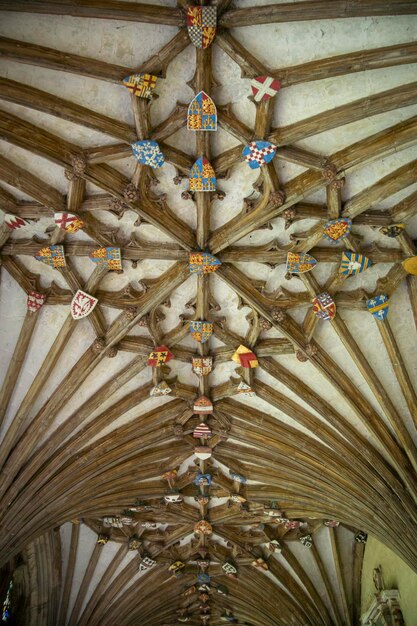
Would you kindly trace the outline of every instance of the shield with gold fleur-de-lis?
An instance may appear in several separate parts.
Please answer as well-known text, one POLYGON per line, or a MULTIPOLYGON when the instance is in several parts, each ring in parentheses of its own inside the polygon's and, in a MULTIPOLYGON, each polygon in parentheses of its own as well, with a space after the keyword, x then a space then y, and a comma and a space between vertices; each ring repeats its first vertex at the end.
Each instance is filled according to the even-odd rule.
POLYGON ((200 343, 204 343, 207 342, 213 331, 213 324, 207 321, 190 321, 190 333, 193 338, 200 343))
POLYGON ((92 261, 98 265, 104 265, 110 270, 122 270, 121 252, 120 248, 114 247, 104 247, 95 250, 90 253, 89 257, 92 261))
POLYGON ((323 237, 330 242, 335 243, 343 239, 348 236, 351 230, 352 226, 352 220, 349 218, 339 218, 332 220, 328 221, 325 225, 323 233, 323 237))
POLYGON ((197 251, 198 252, 191 252, 189 256, 189 267, 190 273, 201 275, 215 272, 222 263, 213 255, 209 253, 197 251))
POLYGON ((64 247, 61 245, 53 245, 51 246, 42 248, 35 257, 36 259, 53 268, 60 268, 66 266, 66 262, 64 252, 64 247))
POLYGON ((389 299, 388 295, 384 294, 380 294, 367 300, 366 304, 369 312, 378 320, 383 320, 387 317, 388 313, 389 305, 389 299))
POLYGON ((288 252, 287 257, 287 263, 286 268, 288 273, 294 274, 298 274, 303 273, 309 271, 313 269, 317 263, 316 259, 310 255, 304 252, 298 253, 288 252))
POLYGON ((186 20, 188 33, 191 41, 198 48, 204 49, 209 47, 215 36, 217 23, 217 8, 214 6, 189 6, 187 9, 186 20))
POLYGON ((132 94, 138 97, 150 99, 152 96, 157 80, 157 76, 147 73, 137 73, 128 76, 124 78, 122 82, 129 90, 132 94))
POLYGON ((190 191, 199 192, 208 192, 216 190, 216 178, 214 170, 206 157, 200 157, 191 168, 189 176, 189 187, 190 191))
POLYGON ((193 372, 199 376, 205 376, 209 374, 212 370, 212 365, 213 359, 209 355, 205 357, 192 357, 192 368, 193 372))
POLYGON ((187 129, 194 131, 200 130, 201 131, 217 131, 217 112, 216 107, 212 99, 204 91, 200 91, 191 102, 188 109, 187 118, 187 129))

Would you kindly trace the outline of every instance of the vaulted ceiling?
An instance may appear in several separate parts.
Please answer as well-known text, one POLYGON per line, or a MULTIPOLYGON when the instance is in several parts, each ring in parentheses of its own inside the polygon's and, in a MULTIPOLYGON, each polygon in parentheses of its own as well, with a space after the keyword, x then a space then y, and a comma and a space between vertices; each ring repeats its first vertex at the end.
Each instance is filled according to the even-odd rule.
POLYGON ((194 48, 187 32, 184 0, 148 4, 111 0, 0 0, 0 210, 7 216, 0 227, 1 480, 0 485, 0 565, 7 581, 14 571, 17 624, 65 626, 215 624, 227 622, 257 626, 350 626, 359 621, 361 571, 367 533, 379 539, 417 572, 417 418, 416 373, 417 276, 408 273, 406 259, 416 256, 417 214, 417 2, 408 0, 301 0, 263 4, 255 0, 217 0, 217 33, 209 48, 194 48), (193 97, 203 89, 217 104, 218 131, 187 131, 187 108, 193 97), (189 169, 200 155, 210 160, 217 178, 216 192, 188 192, 189 169), (276 145, 275 159, 254 171, 242 160, 242 149, 255 139, 276 145), (132 142, 154 139, 165 156, 165 165, 155 170, 133 158, 132 142), (133 96, 121 80, 140 71, 158 76, 153 99, 133 96), (252 97, 251 79, 267 74, 282 83, 276 97, 258 102, 252 97), (216 272, 200 275, 190 274, 189 252, 210 251, 221 263, 216 272), (69 307, 79 288, 99 300, 89 316, 74 320, 69 307), (365 255, 373 264, 363 272, 349 276, 340 272, 343 251, 365 255), (311 254, 318 263, 310 272, 287 275, 287 252, 311 254), (120 247, 123 269, 113 270, 88 258, 101 247, 120 247), (327 220, 351 218, 351 232, 335 244, 322 237, 327 220), (62 244, 67 265, 55 269, 35 259, 41 248, 62 244), (193 405, 204 394, 214 406, 204 418, 212 437, 201 441, 192 434, 202 420, 193 405), (331 295, 337 312, 331 320, 318 319, 311 301, 323 291, 331 295), (75 213, 84 227, 73 234, 55 224, 55 213, 75 213), (214 333, 201 344, 190 335, 190 321, 211 321, 214 333), (174 357, 160 368, 147 365, 149 354, 157 346, 166 346, 174 357), (256 355, 259 366, 247 369, 231 359, 242 344, 256 355), (389 298, 388 316, 376 320, 366 303, 382 294, 389 298), (192 372, 192 357, 212 357, 212 371, 201 377, 192 372), (39 310, 26 306, 29 292, 41 293, 39 310), (406 227, 389 238, 380 228, 400 223, 406 227), (162 381, 171 389, 167 396, 153 395, 162 381), (210 447, 211 457, 199 459, 199 443, 210 447), (10 214, 24 219, 21 228, 10 228, 10 214), (209 474, 208 485, 199 484, 198 474, 209 474), (253 390, 242 394, 242 382, 253 390))

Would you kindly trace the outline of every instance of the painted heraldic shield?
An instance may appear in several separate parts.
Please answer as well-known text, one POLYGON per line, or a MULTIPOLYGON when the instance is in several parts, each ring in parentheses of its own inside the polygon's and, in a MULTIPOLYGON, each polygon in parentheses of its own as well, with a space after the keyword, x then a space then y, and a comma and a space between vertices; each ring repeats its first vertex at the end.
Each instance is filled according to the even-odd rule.
POLYGON ((205 376, 209 374, 212 370, 212 365, 213 359, 209 356, 205 357, 192 357, 192 368, 193 372, 199 376, 205 376))
POLYGON ((217 8, 214 6, 191 6, 187 8, 186 20, 188 32, 190 39, 197 48, 205 48, 209 47, 214 38, 216 32, 217 18, 217 8))
POLYGON ((331 220, 326 223, 324 228, 323 235, 325 239, 334 243, 343 239, 348 236, 351 230, 352 226, 352 220, 349 218, 338 218, 340 219, 331 220))
POLYGON ((34 312, 38 311, 43 305, 46 299, 47 295, 33 291, 29 291, 27 298, 27 307, 29 311, 34 312))
POLYGON ((241 366, 245 368, 256 368, 259 364, 256 355, 249 349, 242 345, 240 345, 232 357, 232 360, 241 366))
POLYGON ((69 233, 74 233, 78 231, 83 228, 84 222, 77 216, 71 213, 63 212, 59 212, 54 214, 54 220, 57 226, 62 229, 69 233))
POLYGON ((202 415, 211 414, 213 411, 213 405, 210 399, 205 396, 201 396, 194 402, 193 409, 194 413, 199 414, 204 414, 202 415))
POLYGON ((154 350, 150 352, 147 363, 148 366, 159 367, 166 363, 168 363, 174 356, 169 350, 166 346, 157 346, 154 350))
POLYGON ((151 99, 157 80, 157 76, 152 75, 147 73, 137 73, 128 76, 123 79, 123 83, 129 90, 132 94, 138 97, 151 99))
POLYGON ((389 306, 389 299, 388 295, 384 294, 380 294, 367 300, 366 304, 369 311, 375 318, 379 320, 383 320, 387 317, 389 306))
POLYGON ((254 141, 245 146, 242 152, 244 159, 248 164, 251 169, 257 169, 272 161, 276 153, 276 146, 267 141, 254 141))
POLYGON ((29 220, 23 218, 16 215, 10 214, 5 214, 4 218, 4 222, 10 229, 15 230, 13 229, 18 229, 30 223, 29 220))
POLYGON ((294 274, 298 274, 303 273, 309 271, 314 268, 317 263, 316 259, 310 255, 306 253, 296 253, 288 252, 287 257, 287 267, 286 265, 287 272, 294 274))
POLYGON ((335 317, 336 313, 336 306, 334 301, 331 296, 326 292, 317 295, 313 300, 313 311, 316 316, 321 319, 326 320, 331 320, 335 317))
POLYGON ((54 268, 58 268, 65 267, 66 265, 65 257, 64 253, 64 249, 62 245, 53 245, 48 247, 42 248, 35 257, 38 260, 49 266, 54 268))
POLYGON ((365 271, 367 268, 372 266, 372 261, 364 255, 356 253, 350 252, 344 252, 342 255, 342 259, 341 264, 339 268, 339 273, 347 276, 356 274, 365 271))
POLYGON ((267 100, 275 96, 281 87, 280 81, 269 76, 259 76, 252 79, 251 83, 251 87, 255 102, 259 102, 267 100))
POLYGON ((79 289, 74 296, 71 303, 71 314, 74 320, 78 320, 83 318, 89 315, 94 309, 98 302, 96 298, 87 293, 86 293, 79 289))
POLYGON ((104 265, 110 270, 122 270, 121 253, 120 248, 112 247, 104 247, 93 251, 89 256, 90 260, 99 265, 104 265))
POLYGON ((201 252, 191 252, 189 256, 189 265, 190 273, 194 273, 200 275, 211 273, 215 272, 221 264, 221 263, 216 257, 209 253, 205 252, 201 252))
POLYGON ((138 141, 132 144, 131 145, 135 158, 142 164, 147 165, 153 168, 157 168, 161 167, 164 163, 164 156, 158 145, 157 141, 147 140, 141 140, 143 141, 138 141))
POLYGON ((190 191, 210 192, 216 190, 216 178, 214 170, 208 160, 204 157, 200 157, 191 168, 189 176, 189 187, 190 191))
POLYGON ((190 333, 193 338, 200 343, 204 343, 207 342, 213 331, 213 324, 207 321, 190 321, 190 333))
POLYGON ((187 120, 187 129, 194 131, 200 130, 203 131, 217 131, 217 112, 216 107, 212 99, 204 91, 200 91, 191 102, 188 109, 187 120))

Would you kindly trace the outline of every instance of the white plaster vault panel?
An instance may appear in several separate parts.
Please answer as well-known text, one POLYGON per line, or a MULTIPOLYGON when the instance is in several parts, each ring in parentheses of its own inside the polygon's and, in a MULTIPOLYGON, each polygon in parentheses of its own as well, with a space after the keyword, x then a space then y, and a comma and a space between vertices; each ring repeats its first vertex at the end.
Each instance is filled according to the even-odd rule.
MULTIPOLYGON (((417 39, 417 17, 373 18, 265 25, 232 30, 232 35, 269 67, 279 68, 355 50, 390 45, 417 39)), ((0 35, 55 48, 130 67, 138 67, 176 34, 175 27, 73 18, 6 13, 0 25, 0 35)), ((416 80, 415 65, 352 74, 294 86, 283 90, 276 100, 273 125, 287 125, 332 108, 416 80)), ((1 75, 39 88, 133 125, 129 94, 125 88, 89 78, 3 60, 0 65, 1 75)), ((363 312, 341 314, 408 426, 412 421, 371 317, 363 312)), ((5 421, 7 427, 69 312, 66 306, 45 306, 42 312, 5 421)), ((337 128, 299 142, 299 146, 326 156, 364 137, 417 114, 417 106, 410 106, 337 128)), ((247 125, 254 126, 255 106, 249 99, 249 80, 242 79, 240 68, 217 46, 214 50, 214 75, 218 85, 212 94, 218 105, 232 104, 232 112, 247 125)), ((191 44, 169 66, 166 79, 158 82, 159 99, 152 105, 152 123, 159 124, 174 109, 176 102, 189 103, 193 93, 187 83, 194 76, 195 52, 191 44)), ((4 377, 26 309, 25 295, 7 273, 3 271, 0 292, 0 380, 4 377)), ((0 101, 0 107, 83 147, 113 143, 110 137, 42 113, 0 101)), ((250 195, 258 174, 237 163, 229 178, 219 181, 219 188, 227 192, 226 200, 213 204, 211 223, 214 230, 240 212, 243 198, 250 195)), ((416 340, 411 340, 412 315, 406 290, 403 284, 391 298, 390 321, 412 380, 417 380, 416 340)), ((301 364, 291 355, 276 359, 326 398, 367 438, 371 437, 345 399, 309 363, 301 364)), ((343 193, 344 199, 375 183, 381 177, 417 157, 416 146, 350 172, 343 193)), ((383 420, 383 413, 363 378, 328 324, 318 323, 316 339, 351 378, 352 386, 360 390, 383 420)), ((88 319, 81 321, 64 355, 32 410, 32 418, 94 338, 88 319)), ((80 388, 78 394, 56 415, 53 429, 74 413, 88 397, 132 359, 132 355, 120 353, 113 359, 106 359, 80 388)), ((0 153, 65 193, 68 187, 62 168, 0 140, 0 153)), ((182 220, 194 228, 197 222, 194 203, 180 199, 187 182, 176 188, 173 184, 174 168, 168 164, 156 172, 160 182, 157 193, 167 193, 168 204, 182 220)), ((213 292, 221 307, 218 316, 224 316, 233 331, 245 336, 249 307, 238 308, 238 298, 219 278, 213 277, 213 292)), ((134 270, 130 262, 124 262, 124 275, 107 275, 102 288, 117 291, 131 281, 137 289, 140 279, 156 277, 171 265, 166 261, 141 261, 134 270)), ((259 245, 275 239, 282 245, 288 244, 290 235, 314 226, 313 220, 297 223, 285 232, 282 218, 273 221, 270 229, 256 231, 245 237, 236 245, 259 245)), ((236 264, 250 277, 265 280, 267 292, 282 285, 294 293, 302 288, 298 281, 284 281, 285 266, 273 268, 255 263, 236 264)), ((128 211, 119 222, 113 217, 106 218, 126 242, 133 231, 140 239, 158 242, 170 241, 168 236, 148 224, 134 225, 138 216, 128 211)), ((161 307, 166 316, 162 326, 165 332, 176 326, 195 292, 195 278, 191 278, 171 295, 171 308, 161 307)), ((71 611, 96 536, 83 525, 69 610, 71 611)), ((346 282, 345 289, 373 289, 378 278, 390 268, 382 265, 346 282)), ((44 288, 53 280, 62 287, 66 285, 59 273, 27 257, 20 258, 30 271, 41 275, 44 288)), ((90 419, 130 391, 150 380, 151 373, 145 369, 88 418, 90 419)), ((182 129, 167 141, 192 155, 195 149, 194 137, 182 129)), ((103 432, 108 433, 159 403, 151 398, 138 409, 132 409, 103 432)), ((295 421, 253 397, 244 403, 264 411, 302 431, 295 421)), ((197 383, 189 365, 172 361, 169 366, 183 384, 197 383)), ((238 142, 221 130, 214 136, 214 155, 234 146, 238 142)), ((23 232, 13 232, 13 238, 44 234, 53 219, 44 218, 23 232)), ((276 168, 284 184, 303 169, 276 159, 276 168)), ((220 364, 211 377, 213 385, 226 381, 235 370, 234 363, 220 364)), ((85 601, 89 598, 114 549, 107 544, 85 601)), ((367 226, 357 228, 367 244, 372 239, 387 246, 398 244, 380 236, 367 226)), ((324 532, 318 535, 318 546, 327 567, 331 567, 330 549, 324 532)), ((261 371, 258 377, 294 400, 297 395, 261 371)), ((293 546, 310 576, 318 578, 302 546, 293 546)), ((111 164, 128 176, 134 171, 134 161, 132 157, 111 164)), ((313 274, 322 285, 334 267, 330 264, 313 269, 313 274)), ((415 190, 415 186, 372 208, 387 208, 415 190)), ((78 259, 75 266, 85 279, 93 266, 88 259, 78 259)), ((266 0, 234 0, 237 7, 271 3, 266 0)), ((308 197, 308 201, 325 202, 323 190, 308 197)), ((68 553, 68 527, 63 528, 64 553, 68 553)), ((410 234, 417 237, 417 218, 410 223, 410 234)), ((25 196, 7 185, 1 185, 21 200, 25 196)), ((116 311, 103 307, 107 320, 113 319, 116 311)), ((301 322, 308 307, 292 313, 301 322)), ((69 240, 89 239, 84 234, 78 233, 69 240)), ((176 6, 175 0, 158 1, 162 5, 176 6)), ((145 330, 136 328, 131 334, 144 334, 145 330)), ((280 336, 275 330, 261 336, 280 336)), ((88 194, 99 190, 88 184, 88 194)), ((183 345, 193 345, 188 338, 183 345)))

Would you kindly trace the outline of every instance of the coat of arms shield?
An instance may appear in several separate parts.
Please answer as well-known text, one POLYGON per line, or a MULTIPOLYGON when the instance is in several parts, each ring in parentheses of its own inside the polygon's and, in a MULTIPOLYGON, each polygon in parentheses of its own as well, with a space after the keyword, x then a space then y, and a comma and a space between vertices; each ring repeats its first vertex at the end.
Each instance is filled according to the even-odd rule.
POLYGON ((120 248, 114 247, 105 247, 94 250, 89 256, 92 261, 98 265, 104 265, 110 270, 122 270, 121 252, 120 248))
POLYGON ((78 320, 83 318, 89 315, 94 309, 98 302, 98 299, 83 291, 79 289, 75 294, 72 300, 71 305, 71 314, 74 320, 78 320))
POLYGON ((389 299, 388 295, 384 294, 380 294, 367 300, 366 304, 369 311, 375 318, 379 320, 383 320, 387 317, 389 306, 389 299))
POLYGON ((74 233, 83 228, 84 222, 77 216, 71 213, 65 212, 58 212, 54 214, 54 220, 56 225, 63 230, 69 233, 74 233))
POLYGON ((313 311, 316 316, 321 319, 326 320, 331 320, 335 317, 336 313, 336 306, 334 301, 329 293, 324 292, 317 295, 313 300, 313 311))
POLYGON ((203 422, 200 423, 200 424, 196 426, 193 432, 193 437, 199 439, 197 438, 204 439, 208 439, 212 436, 212 432, 208 425, 203 422))
POLYGON ((251 87, 255 102, 259 102, 267 100, 275 96, 281 87, 280 81, 269 76, 259 76, 252 79, 251 83, 251 87))
POLYGON ((327 222, 324 227, 323 236, 325 239, 333 243, 337 242, 348 236, 351 230, 352 226, 352 220, 349 218, 338 218, 327 222))
POLYGON ((233 355, 232 360, 242 367, 247 368, 254 368, 258 367, 259 363, 255 354, 249 349, 242 345, 240 345, 233 355))
POLYGON ((387 226, 384 226, 379 229, 382 234, 391 238, 395 238, 399 236, 404 230, 405 228, 405 224, 403 223, 394 223, 396 224, 391 224, 387 226))
POLYGON ((191 102, 188 108, 187 119, 187 129, 194 131, 200 130, 201 131, 217 131, 217 112, 216 107, 212 99, 204 91, 200 91, 191 102))
POLYGON ((317 263, 316 259, 310 255, 304 252, 298 253, 288 252, 287 257, 287 263, 286 268, 288 273, 294 274, 298 274, 303 273, 309 271, 313 269, 317 263))
POLYGON ((241 381, 238 386, 237 388, 237 392, 242 395, 245 395, 249 397, 254 397, 256 394, 250 386, 243 381, 241 381))
POLYGON ((245 146, 242 152, 244 159, 248 164, 251 169, 257 169, 272 161, 276 153, 276 146, 267 141, 254 141, 245 146))
POLYGON ((192 337, 197 341, 202 344, 207 342, 213 331, 213 324, 207 321, 190 321, 190 332, 192 337))
POLYGON ((186 18, 188 32, 191 42, 198 48, 204 49, 209 47, 215 36, 217 21, 217 8, 214 6, 188 6, 186 18))
POLYGON ((189 187, 190 191, 210 192, 216 190, 216 178, 214 170, 206 157, 200 157, 191 168, 189 178, 189 187))
POLYGON ((26 219, 16 215, 10 214, 5 214, 4 219, 4 223, 11 229, 18 229, 30 223, 29 220, 26 219))
POLYGON ((38 260, 49 266, 54 268, 58 268, 65 267, 66 265, 65 257, 64 253, 64 249, 62 245, 53 245, 51 246, 42 248, 35 257, 38 260))
POLYGON ((193 372, 199 376, 205 376, 209 374, 212 370, 212 365, 213 359, 209 356, 205 357, 192 357, 192 368, 193 372))
POLYGON ((190 273, 194 273, 200 275, 211 273, 215 272, 222 263, 213 255, 209 253, 205 252, 191 252, 189 256, 189 265, 190 273))
POLYGON ((151 397, 161 397, 170 394, 172 390, 169 386, 165 381, 161 381, 151 389, 150 394, 151 397))
POLYGON ((342 257, 341 264, 339 268, 339 273, 347 276, 356 274, 365 271, 367 268, 372 266, 372 261, 364 255, 356 253, 350 252, 343 252, 342 257))
POLYGON ((151 74, 145 73, 137 73, 128 76, 123 79, 123 83, 129 90, 132 94, 138 97, 151 99, 157 80, 157 76, 151 74))
POLYGON ((198 446, 194 448, 194 454, 201 460, 206 460, 211 457, 212 453, 212 449, 210 447, 206 446, 198 446))
POLYGON ((193 409, 194 413, 199 414, 209 414, 213 412, 213 405, 210 399, 205 396, 200 396, 194 403, 193 409))
POLYGON ((134 156, 141 164, 149 166, 153 168, 160 168, 165 162, 164 156, 157 142, 152 140, 141 140, 131 144, 134 156))
POLYGON ((29 311, 33 312, 37 312, 43 305, 46 299, 47 295, 33 291, 29 291, 27 298, 27 307, 29 311))
POLYGON ((159 367, 170 361, 174 356, 169 350, 166 346, 160 346, 155 348, 150 352, 147 363, 148 366, 159 367))
POLYGON ((417 256, 413 256, 413 257, 406 258, 402 263, 404 270, 408 273, 412 275, 417 275, 417 256))

